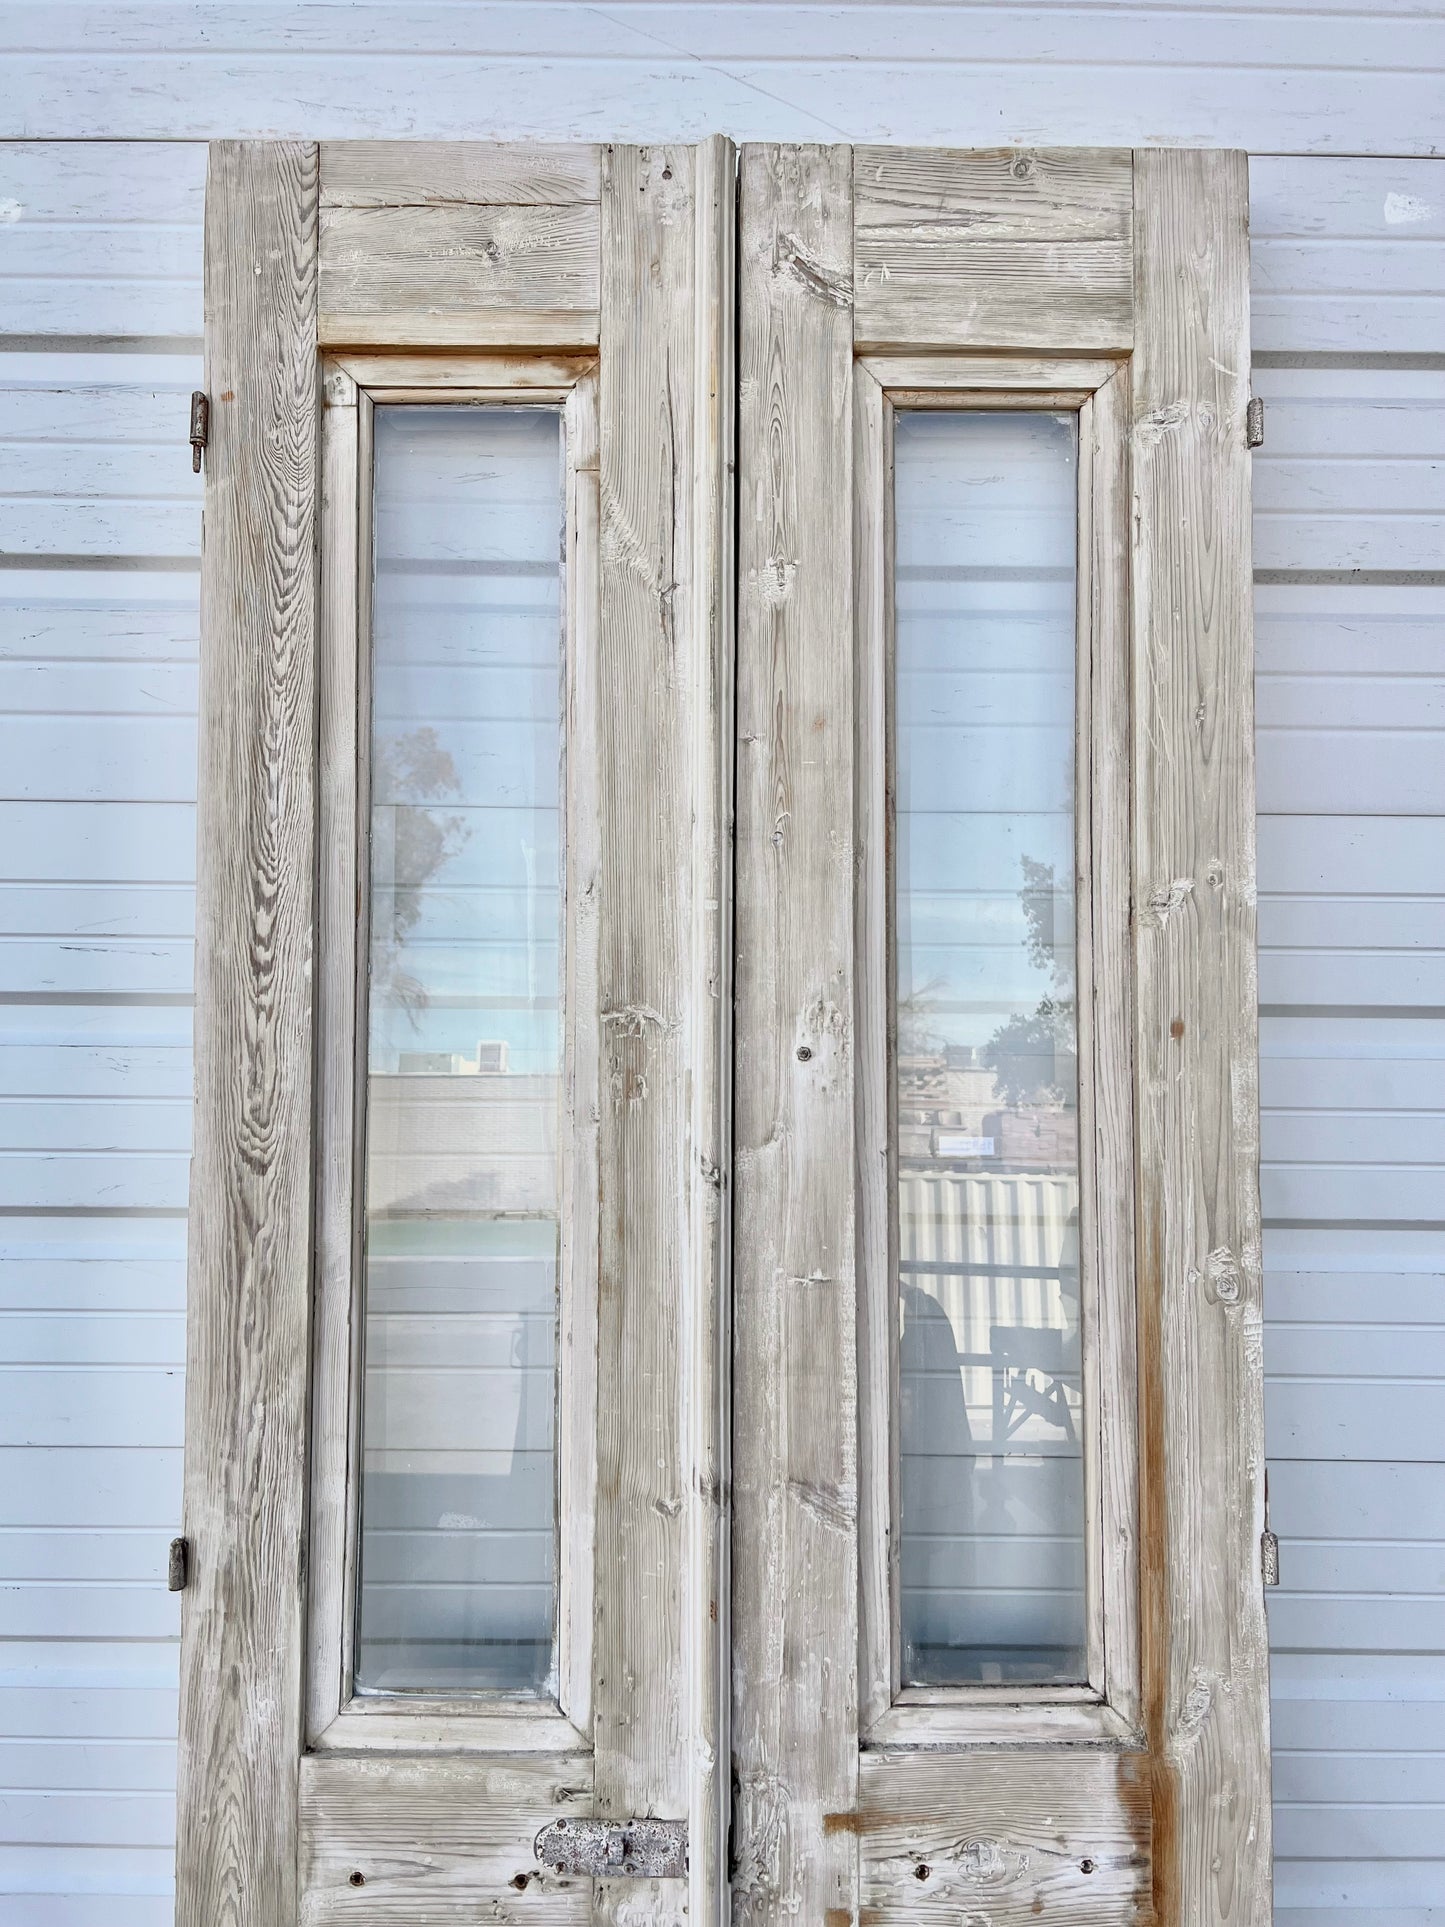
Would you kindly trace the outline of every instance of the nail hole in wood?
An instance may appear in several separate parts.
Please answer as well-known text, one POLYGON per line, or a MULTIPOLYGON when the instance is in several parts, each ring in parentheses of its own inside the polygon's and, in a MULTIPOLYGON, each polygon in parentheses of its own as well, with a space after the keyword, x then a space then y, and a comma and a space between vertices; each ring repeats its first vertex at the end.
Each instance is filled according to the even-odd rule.
POLYGON ((798 1047, 796 1055, 799 1061, 806 1062, 812 1058, 813 1053, 811 1047, 803 1045, 798 1047))
POLYGON ((1095 1864, 1093 1860, 1085 1858, 1080 1864, 1080 1868, 1081 1872, 1087 1875, 1092 1873, 1095 1869, 1095 1864))
POLYGON ((359 1870, 354 1870, 349 1877, 349 1885, 359 1888, 365 1884, 365 1875, 359 1870))
POLYGON ((926 1863, 919 1863, 914 1870, 914 1877, 920 1881, 926 1881, 930 1876, 931 1869, 926 1863))

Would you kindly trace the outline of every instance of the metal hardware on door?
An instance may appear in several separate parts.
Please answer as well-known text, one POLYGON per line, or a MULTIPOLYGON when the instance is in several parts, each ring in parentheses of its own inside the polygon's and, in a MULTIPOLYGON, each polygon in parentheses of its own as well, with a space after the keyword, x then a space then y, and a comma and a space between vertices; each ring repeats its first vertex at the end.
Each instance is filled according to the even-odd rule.
POLYGON ((685 1878, 688 1871, 688 1833, 686 1821, 639 1819, 613 1823, 589 1819, 560 1819, 541 1829, 533 1845, 538 1862, 555 1873, 597 1878, 685 1878))

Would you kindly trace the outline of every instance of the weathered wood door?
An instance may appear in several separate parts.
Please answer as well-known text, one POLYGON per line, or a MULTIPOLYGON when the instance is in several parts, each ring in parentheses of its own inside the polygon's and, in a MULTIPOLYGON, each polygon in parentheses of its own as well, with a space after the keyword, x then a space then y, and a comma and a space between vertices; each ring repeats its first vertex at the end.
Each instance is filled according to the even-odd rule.
POLYGON ((1238 155, 747 148, 688 148, 222 144, 213 151, 207 215, 207 391, 196 1133, 191 1266, 178 1920, 186 1927, 459 1927, 460 1922, 801 1923, 1264 1922, 1270 1912, 1254 1047, 1245 181, 1238 155))
POLYGON ((178 1919, 187 1926, 722 1919, 727 1802, 721 1282, 726 1154, 725 774, 731 770, 731 288, 735 163, 725 141, 692 149, 223 144, 212 151, 207 218, 207 390, 198 1066, 190 1330, 178 1919), (666 1821, 673 1831, 626 1827, 588 1846, 589 1821, 666 1821))
POLYGON ((740 172, 734 1371, 734 1907, 739 1922, 1265 1922, 1270 1899, 1255 1066, 1246 182, 1239 154, 744 148, 740 172))

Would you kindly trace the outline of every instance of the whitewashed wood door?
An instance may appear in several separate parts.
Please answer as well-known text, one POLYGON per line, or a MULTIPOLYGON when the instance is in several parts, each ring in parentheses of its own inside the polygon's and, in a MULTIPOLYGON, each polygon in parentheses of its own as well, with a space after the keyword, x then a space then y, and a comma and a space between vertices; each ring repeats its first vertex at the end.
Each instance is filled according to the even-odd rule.
POLYGON ((1263 1490, 1255 1016, 1246 175, 1243 155, 1213 152, 992 152, 745 146, 740 172, 734 1386, 734 1919, 750 1923, 1084 1922, 1265 1923, 1271 1911, 1266 1648, 1260 1564, 1263 1490), (890 1240, 889 981, 891 420, 905 407, 1073 411, 1078 453, 1076 778, 1081 1171, 1093 1174, 1081 1237, 1088 1666, 1071 1688, 904 1690, 896 1666, 897 1238, 890 1240))
POLYGON ((720 139, 692 149, 222 142, 211 151, 206 240, 208 443, 203 578, 198 1074, 191 1252, 177 1919, 186 1927, 547 1921, 721 1922, 726 1904, 725 1253, 728 811, 732 730, 731 512, 733 153, 720 139), (371 451, 383 406, 552 404, 565 426, 566 994, 571 1013, 561 1225, 560 1622, 556 1691, 523 1704, 432 1690, 364 1696, 353 1690, 360 1380, 356 1125, 364 940, 371 451), (593 1882, 538 1856, 541 1828, 588 1819, 685 1822, 690 1862, 683 1877, 593 1882))

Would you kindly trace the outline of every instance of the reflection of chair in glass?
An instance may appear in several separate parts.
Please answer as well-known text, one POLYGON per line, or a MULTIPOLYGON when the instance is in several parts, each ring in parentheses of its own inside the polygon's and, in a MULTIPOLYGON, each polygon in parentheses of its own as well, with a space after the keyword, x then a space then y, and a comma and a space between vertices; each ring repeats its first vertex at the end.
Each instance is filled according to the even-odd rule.
POLYGON ((1060 1430, 1067 1441, 1078 1442, 1064 1375, 1074 1354, 1070 1334, 1057 1328, 993 1326, 989 1335, 993 1373, 993 1441, 996 1449, 1020 1432, 1032 1417, 1060 1430))

